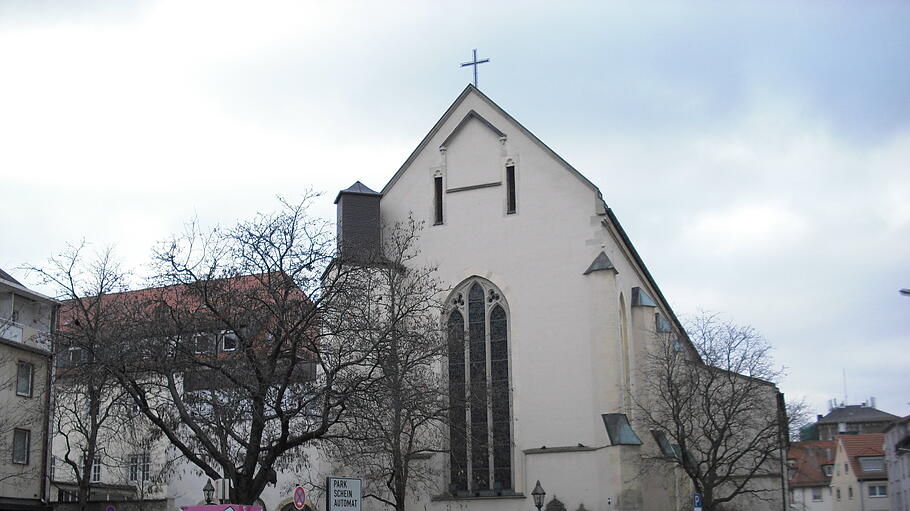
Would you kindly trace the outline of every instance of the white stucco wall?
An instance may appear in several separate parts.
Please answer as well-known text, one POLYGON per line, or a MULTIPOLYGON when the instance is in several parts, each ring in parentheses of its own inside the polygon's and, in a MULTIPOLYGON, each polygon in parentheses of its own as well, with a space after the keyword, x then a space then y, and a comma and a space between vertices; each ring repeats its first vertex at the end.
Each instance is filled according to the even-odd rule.
MULTIPOLYGON (((620 451, 636 451, 639 447, 612 447, 609 442, 600 413, 629 412, 619 393, 624 380, 620 336, 620 294, 623 298, 630 347, 629 362, 634 369, 645 339, 654 331, 654 307, 630 308, 632 286, 646 287, 630 259, 602 223, 605 218, 596 190, 572 172, 479 96, 469 94, 381 199, 381 216, 387 225, 411 216, 427 222, 419 243, 424 261, 439 266, 439 278, 452 287, 473 276, 483 277, 500 288, 510 307, 509 341, 512 394, 514 490, 528 494, 538 478, 550 495, 557 495, 572 511, 582 503, 590 510, 637 508, 638 469, 620 451), (444 194, 444 224, 433 225, 433 176, 442 175, 446 189, 500 181, 502 185, 444 194), (492 133, 481 121, 469 120, 441 153, 439 145, 472 109, 506 134, 504 143, 491 144, 492 133), (517 214, 506 214, 506 162, 516 167, 517 214), (589 452, 524 455, 524 449, 580 445, 603 448, 589 452), (618 270, 582 274, 600 252, 604 250, 618 270), (484 165, 482 170, 468 168, 467 164, 484 165)), ((470 503, 500 509, 527 509, 529 499, 470 503)), ((645 442, 653 441, 647 431, 637 431, 645 442)))

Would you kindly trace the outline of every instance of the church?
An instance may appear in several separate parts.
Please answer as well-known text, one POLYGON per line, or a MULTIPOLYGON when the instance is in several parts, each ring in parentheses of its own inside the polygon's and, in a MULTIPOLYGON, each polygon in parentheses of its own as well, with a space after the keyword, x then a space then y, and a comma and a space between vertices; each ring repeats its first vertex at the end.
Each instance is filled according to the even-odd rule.
MULTIPOLYGON (((468 85, 379 193, 358 182, 337 195, 339 235, 343 242, 411 216, 426 223, 418 244, 426 263, 438 266, 438 277, 451 288, 442 320, 452 338, 464 338, 463 349, 450 347, 446 363, 453 401, 467 398, 468 406, 455 409, 450 430, 450 454, 433 456, 441 474, 438 491, 431 495, 415 495, 414 508, 442 510, 457 507, 488 510, 532 510, 531 493, 537 482, 570 510, 652 510, 691 509, 692 489, 681 471, 656 471, 642 464, 642 457, 660 452, 654 436, 637 423, 633 400, 646 347, 655 339, 655 331, 677 336, 683 329, 597 186, 475 87, 468 85), (488 391, 464 394, 480 381, 488 391)), ((781 509, 779 501, 766 508, 781 509)))

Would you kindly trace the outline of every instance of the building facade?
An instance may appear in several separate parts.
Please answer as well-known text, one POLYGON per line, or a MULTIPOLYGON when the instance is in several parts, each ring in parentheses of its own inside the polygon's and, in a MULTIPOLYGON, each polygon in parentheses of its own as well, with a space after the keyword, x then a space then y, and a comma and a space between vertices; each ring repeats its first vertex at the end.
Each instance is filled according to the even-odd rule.
POLYGON ((50 384, 52 361, 49 338, 58 306, 57 301, 27 288, 7 273, 0 269, 0 384, 0 492, 0 509, 18 510, 47 509, 48 495, 47 468, 51 389, 50 384))
POLYGON ((844 435, 837 436, 833 475, 830 483, 834 498, 833 511, 890 511, 890 502, 888 491, 888 476, 884 461, 884 435, 880 433, 844 435))
POLYGON ((826 416, 819 415, 816 422, 818 437, 814 440, 832 441, 840 434, 848 433, 855 434, 882 433, 898 416, 876 409, 874 397, 867 402, 857 405, 843 405, 832 408, 826 416))
MULTIPOLYGON (((414 497, 416 506, 439 510, 462 506, 485 510, 530 509, 530 493, 537 481, 569 509, 676 510, 690 503, 691 487, 672 469, 650 469, 641 459, 661 454, 657 439, 639 423, 636 403, 643 402, 641 373, 647 353, 655 344, 655 332, 681 333, 680 324, 598 188, 475 87, 468 85, 379 194, 358 184, 346 191, 359 198, 375 193, 383 226, 413 218, 426 223, 419 242, 421 261, 438 267, 438 277, 451 287, 443 319, 451 339, 465 339, 464 348, 449 349, 447 370, 453 401, 467 399, 466 410, 456 410, 450 440, 451 454, 430 459, 441 474, 435 490, 414 497), (478 380, 487 389, 479 393, 473 391, 478 380)), ((783 509, 786 482, 780 466, 771 466, 754 483, 768 489, 769 500, 733 502, 748 509, 783 509)), ((776 413, 778 392, 769 385, 768 411, 776 413)), ((340 211, 342 239, 346 236, 344 214, 340 211)), ((348 208, 342 191, 339 209, 348 208)))
POLYGON ((830 482, 834 467, 834 459, 836 444, 832 441, 814 441, 810 442, 792 442, 788 451, 788 462, 789 482, 791 497, 791 508, 801 511, 831 511, 833 507, 833 500, 830 482))
POLYGON ((889 479, 888 486, 891 502, 891 511, 910 511, 910 415, 893 422, 884 432, 885 440, 884 445, 886 466, 889 479))

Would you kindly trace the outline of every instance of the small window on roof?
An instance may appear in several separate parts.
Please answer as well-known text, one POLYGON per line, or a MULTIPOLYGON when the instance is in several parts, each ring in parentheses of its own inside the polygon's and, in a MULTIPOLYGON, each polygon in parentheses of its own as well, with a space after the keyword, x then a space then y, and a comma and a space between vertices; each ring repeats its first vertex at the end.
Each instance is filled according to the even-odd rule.
POLYGON ((238 337, 236 333, 232 331, 228 331, 223 333, 222 338, 222 351, 228 352, 236 350, 238 342, 238 337))
POLYGON ((832 476, 833 470, 833 465, 828 464, 830 465, 824 465, 822 468, 825 475, 829 477, 832 476))
POLYGON ((612 445, 642 445, 641 440, 631 427, 626 414, 614 413, 609 414, 602 414, 602 418, 612 445))
POLYGON ((858 462, 859 460, 861 470, 864 472, 880 472, 884 471, 884 461, 883 457, 879 456, 875 456, 873 457, 858 457, 858 462))

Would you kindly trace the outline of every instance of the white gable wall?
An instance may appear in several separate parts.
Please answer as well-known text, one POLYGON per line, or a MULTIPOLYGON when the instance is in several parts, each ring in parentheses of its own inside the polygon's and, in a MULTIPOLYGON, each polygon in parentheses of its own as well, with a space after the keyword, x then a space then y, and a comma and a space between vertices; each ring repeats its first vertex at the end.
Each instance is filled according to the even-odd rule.
MULTIPOLYGON (((607 447, 592 454, 522 454, 523 450, 543 447, 610 445, 600 413, 625 412, 620 395, 622 380, 619 293, 623 294, 630 347, 641 344, 643 326, 653 332, 653 306, 633 313, 630 306, 632 286, 645 286, 624 253, 604 227, 598 192, 476 93, 470 92, 408 166, 385 191, 381 203, 381 216, 386 225, 410 215, 427 222, 420 243, 425 261, 439 265, 439 277, 453 287, 474 274, 488 279, 501 289, 510 307, 510 364, 513 398, 514 490, 528 493, 538 478, 573 510, 583 501, 588 509, 598 509, 609 498, 615 508, 621 479, 633 476, 621 473, 619 449, 633 450, 639 447, 607 447), (433 175, 442 175, 447 190, 501 181, 501 185, 444 194, 444 225, 433 225, 433 175), (516 166, 517 214, 506 215, 505 165, 508 160, 516 166), (507 135, 504 141, 480 120, 470 119, 448 143, 445 152, 438 148, 472 109, 507 135), (583 272, 603 249, 619 271, 598 271, 586 276, 583 272), (573 471, 560 470, 571 456, 573 471), (576 474, 591 474, 579 482, 576 474)), ((646 431, 637 431, 645 442, 652 441, 646 431)), ((635 353, 629 353, 630 364, 634 369, 635 353)))

